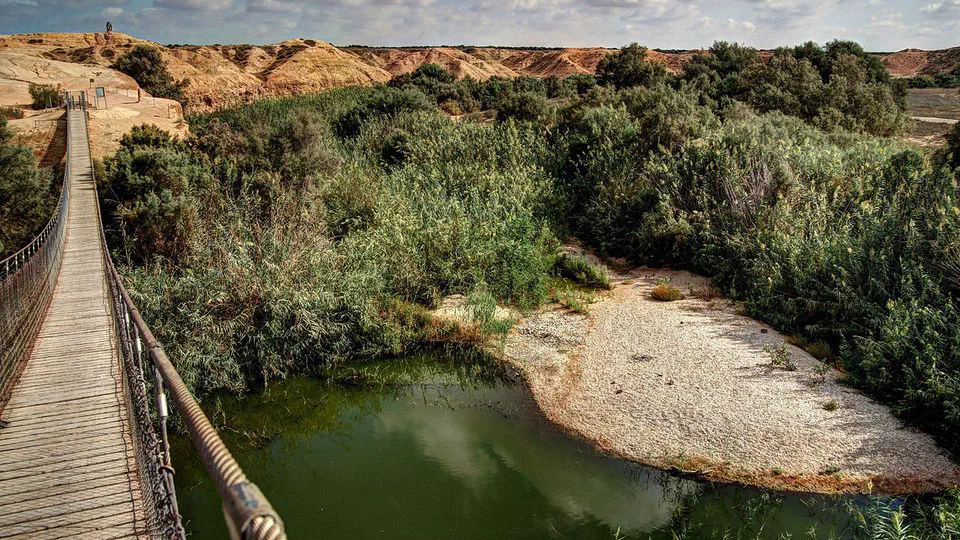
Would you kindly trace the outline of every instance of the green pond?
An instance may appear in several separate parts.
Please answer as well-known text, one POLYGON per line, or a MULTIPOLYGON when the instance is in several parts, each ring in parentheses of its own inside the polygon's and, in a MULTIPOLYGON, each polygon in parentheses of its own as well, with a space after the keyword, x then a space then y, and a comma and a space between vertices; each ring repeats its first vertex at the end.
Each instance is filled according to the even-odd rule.
MULTIPOLYGON (((338 384, 303 378, 275 384, 261 394, 206 403, 205 407, 221 426, 221 433, 250 478, 260 486, 283 518, 291 538, 452 538, 461 539, 564 538, 687 538, 810 538, 849 537, 847 499, 812 495, 787 495, 744 487, 698 482, 605 456, 546 422, 521 384, 488 364, 456 361, 435 354, 375 364, 338 378, 338 384)), ((192 538, 225 538, 227 534, 215 489, 184 439, 173 440, 180 508, 192 538)))

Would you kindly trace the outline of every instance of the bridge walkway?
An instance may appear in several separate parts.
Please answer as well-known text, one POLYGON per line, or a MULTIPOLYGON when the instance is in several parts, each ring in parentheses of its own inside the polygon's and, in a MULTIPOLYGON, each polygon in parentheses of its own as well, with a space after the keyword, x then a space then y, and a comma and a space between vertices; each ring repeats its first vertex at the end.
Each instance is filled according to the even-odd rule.
POLYGON ((70 198, 62 265, 51 303, 19 381, 0 420, 0 539, 15 538, 48 539, 68 538, 103 539, 144 537, 145 524, 129 415, 125 399, 125 380, 112 324, 111 297, 106 278, 92 166, 83 110, 68 111, 70 125, 69 151, 70 198))

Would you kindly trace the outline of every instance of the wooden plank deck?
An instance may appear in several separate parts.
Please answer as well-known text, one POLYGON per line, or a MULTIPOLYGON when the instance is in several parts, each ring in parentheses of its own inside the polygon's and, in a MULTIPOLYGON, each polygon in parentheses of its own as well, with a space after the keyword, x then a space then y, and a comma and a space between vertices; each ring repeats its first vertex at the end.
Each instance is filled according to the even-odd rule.
POLYGON ((95 539, 144 537, 145 526, 129 420, 123 395, 122 369, 114 344, 109 297, 105 276, 86 126, 80 111, 70 111, 68 119, 71 131, 69 172, 72 180, 63 262, 52 302, 24 371, 1 417, 7 426, 0 428, 0 538, 84 538, 95 539))

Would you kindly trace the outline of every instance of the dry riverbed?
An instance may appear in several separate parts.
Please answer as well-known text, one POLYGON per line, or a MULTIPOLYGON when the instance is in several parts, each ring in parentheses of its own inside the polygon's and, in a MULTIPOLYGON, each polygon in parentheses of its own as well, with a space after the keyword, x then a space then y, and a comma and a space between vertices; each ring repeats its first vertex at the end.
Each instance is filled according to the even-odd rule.
POLYGON ((603 450, 637 462, 663 468, 671 468, 714 480, 742 482, 771 488, 819 492, 862 492, 885 493, 929 492, 960 484, 960 469, 927 435, 904 426, 887 408, 838 381, 842 377, 762 323, 737 314, 732 303, 700 293, 710 290, 708 280, 686 272, 640 269, 623 276, 583 316, 554 306, 522 319, 509 336, 503 350, 506 359, 521 370, 538 405, 551 421, 589 440, 603 450), (649 293, 660 279, 667 279, 687 296, 676 302, 656 302, 649 293))

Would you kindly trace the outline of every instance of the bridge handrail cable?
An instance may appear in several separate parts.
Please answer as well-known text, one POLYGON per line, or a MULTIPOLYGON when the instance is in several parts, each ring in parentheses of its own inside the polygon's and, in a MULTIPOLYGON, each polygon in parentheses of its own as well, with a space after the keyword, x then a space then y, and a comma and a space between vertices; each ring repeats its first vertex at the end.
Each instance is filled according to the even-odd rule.
MULTIPOLYGON (((152 537, 184 539, 184 532, 177 506, 167 429, 168 408, 167 399, 168 394, 221 496, 225 520, 232 537, 241 540, 280 540, 286 538, 282 520, 256 485, 250 482, 221 439, 145 322, 124 286, 123 281, 112 260, 102 225, 98 223, 107 281, 111 293, 114 331, 125 374, 123 378, 125 399, 130 416, 147 522, 152 537)), ((81 108, 85 130, 87 120, 85 94, 78 101, 67 98, 66 110, 81 108)), ((94 187, 98 219, 102 220, 94 177, 94 187)))
MULTIPOLYGON (((70 170, 65 168, 59 198, 53 214, 44 227, 27 245, 0 261, 0 355, 0 411, 4 407, 23 368, 31 346, 39 331, 45 314, 52 299, 61 267, 70 195, 70 170)), ((67 144, 66 163, 69 163, 69 144, 67 144)), ((68 122, 67 137, 69 142, 70 130, 68 122)))

